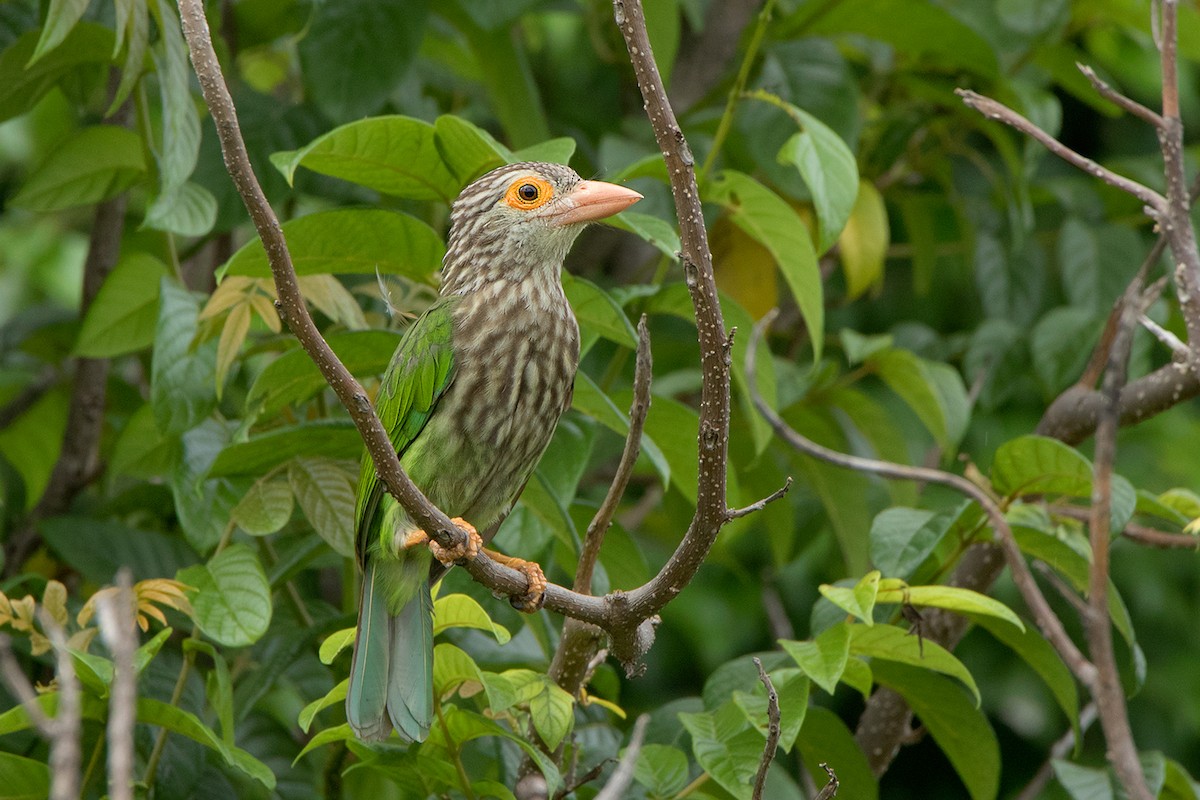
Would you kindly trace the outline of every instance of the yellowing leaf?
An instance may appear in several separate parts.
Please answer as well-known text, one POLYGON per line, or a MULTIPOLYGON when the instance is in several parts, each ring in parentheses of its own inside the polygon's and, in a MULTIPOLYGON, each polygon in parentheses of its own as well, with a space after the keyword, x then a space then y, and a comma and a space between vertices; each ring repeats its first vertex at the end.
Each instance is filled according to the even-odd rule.
POLYGON ((222 329, 218 344, 215 377, 217 398, 221 397, 226 377, 244 342, 248 333, 251 317, 251 309, 249 303, 243 303, 234 307, 222 329))
POLYGON ((779 304, 775 261, 769 250, 747 234, 739 227, 731 223, 727 217, 722 217, 713 226, 710 238, 713 256, 715 277, 718 288, 735 299, 757 320, 779 304))
POLYGON ((890 239, 890 231, 886 209, 882 196, 871 182, 862 179, 859 185, 857 197, 849 218, 838 239, 842 266, 846 281, 848 298, 855 299, 882 280, 887 249, 890 239))

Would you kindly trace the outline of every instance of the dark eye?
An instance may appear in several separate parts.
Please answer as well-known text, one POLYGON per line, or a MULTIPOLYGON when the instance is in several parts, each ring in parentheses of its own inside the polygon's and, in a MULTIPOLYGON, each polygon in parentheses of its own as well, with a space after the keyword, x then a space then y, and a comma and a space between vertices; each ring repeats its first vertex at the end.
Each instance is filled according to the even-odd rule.
POLYGON ((520 186, 517 191, 518 195, 523 201, 532 202, 536 200, 539 195, 539 191, 538 187, 531 183, 527 183, 520 186))

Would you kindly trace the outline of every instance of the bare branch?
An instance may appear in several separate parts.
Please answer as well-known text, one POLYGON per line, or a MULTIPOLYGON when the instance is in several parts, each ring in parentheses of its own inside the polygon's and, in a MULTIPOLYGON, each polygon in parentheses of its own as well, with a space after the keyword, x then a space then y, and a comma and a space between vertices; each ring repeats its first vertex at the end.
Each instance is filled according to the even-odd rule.
POLYGON ((116 575, 117 594, 101 597, 97 604, 97 620, 101 635, 113 656, 114 672, 110 695, 107 731, 109 797, 113 800, 133 800, 134 745, 133 736, 136 711, 136 673, 134 667, 134 654, 137 645, 135 603, 129 569, 123 566, 116 575))
POLYGON ((1076 66, 1092 85, 1096 92, 1125 111, 1141 119, 1157 129, 1164 123, 1162 117, 1156 112, 1118 91, 1101 79, 1090 66, 1077 62, 1076 66))
POLYGON ((827 784, 816 796, 813 800, 829 800, 837 795, 837 792, 840 787, 840 783, 833 769, 828 763, 823 762, 818 765, 826 772, 829 779, 827 784))
POLYGON ((739 518, 761 510, 768 504, 784 497, 788 492, 793 481, 789 475, 782 487, 773 492, 769 495, 743 508, 727 510, 727 519, 731 520, 739 518))
POLYGON ((890 478, 938 484, 953 489, 978 503, 985 512, 994 530, 1016 584, 1040 629, 1074 673, 1084 684, 1090 686, 1095 678, 1095 668, 1078 649, 1045 599, 1032 575, 998 504, 983 489, 961 476, 936 469, 905 465, 841 453, 825 447, 801 435, 784 422, 763 400, 755 382, 755 364, 757 347, 764 328, 774 316, 769 314, 754 327, 746 356, 747 382, 754 405, 776 433, 795 449, 807 455, 840 467, 890 478))
POLYGON ((978 111, 988 118, 1008 125, 1016 130, 1029 136, 1044 146, 1050 152, 1089 174, 1139 199, 1158 216, 1166 212, 1166 199, 1160 194, 1138 182, 1117 174, 1086 157, 1067 147, 1025 117, 995 100, 965 89, 959 89, 955 91, 968 106, 978 111))
POLYGON ((1136 800, 1152 800, 1152 795, 1145 781, 1129 723, 1125 698, 1113 650, 1112 627, 1108 607, 1109 561, 1112 485, 1120 411, 1119 394, 1125 379, 1141 287, 1136 282, 1126 290, 1124 308, 1105 373, 1103 392, 1106 401, 1097 426, 1089 529, 1092 557, 1089 572, 1088 608, 1083 617, 1089 653, 1097 671, 1096 681, 1090 687, 1096 702, 1107 745, 1108 758, 1127 793, 1136 800))
POLYGON ((753 785, 752 794, 753 800, 762 800, 766 779, 771 764, 776 754, 781 733, 781 719, 778 695, 759 658, 753 657, 753 662, 758 670, 759 678, 766 691, 767 701, 768 731, 763 752, 753 785))
POLYGON ((602 790, 596 795, 595 800, 621 800, 631 784, 634 776, 634 767, 644 739, 645 731, 650 719, 649 714, 641 714, 635 723, 629 744, 616 769, 602 790))
POLYGON ((81 717, 81 690, 62 628, 47 614, 42 613, 40 617, 43 628, 55 652, 58 689, 58 704, 52 728, 53 732, 50 744, 49 766, 51 773, 51 784, 49 800, 76 800, 79 795, 79 788, 81 757, 80 745, 81 717))
POLYGON ((629 427, 623 452, 608 492, 587 528, 575 575, 574 591, 590 595, 593 572, 606 533, 627 486, 641 448, 641 439, 651 400, 652 359, 646 316, 642 314, 637 327, 639 337, 636 355, 633 397, 629 415, 629 427))
POLYGON ((0 676, 11 693, 24 708, 36 728, 44 738, 52 739, 54 734, 54 720, 46 716, 37 700, 37 693, 14 656, 11 645, 11 637, 0 632, 0 676))

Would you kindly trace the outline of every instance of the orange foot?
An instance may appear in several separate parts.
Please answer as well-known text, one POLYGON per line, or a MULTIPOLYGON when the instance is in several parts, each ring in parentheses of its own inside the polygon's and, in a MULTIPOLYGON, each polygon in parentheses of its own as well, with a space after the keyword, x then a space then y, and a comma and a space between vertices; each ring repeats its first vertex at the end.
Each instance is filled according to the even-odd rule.
POLYGON ((402 546, 402 550, 421 545, 427 545, 436 559, 447 567, 452 566, 461 561, 474 559, 482 549, 483 539, 472 525, 461 518, 454 518, 451 522, 468 532, 467 541, 454 548, 445 548, 430 538, 424 530, 415 530, 407 536, 402 546))
POLYGON ((527 581, 527 594, 509 597, 510 604, 518 610, 527 613, 533 613, 540 610, 545 600, 545 594, 547 583, 543 570, 537 563, 509 556, 490 550, 484 550, 490 557, 497 562, 523 573, 527 581))

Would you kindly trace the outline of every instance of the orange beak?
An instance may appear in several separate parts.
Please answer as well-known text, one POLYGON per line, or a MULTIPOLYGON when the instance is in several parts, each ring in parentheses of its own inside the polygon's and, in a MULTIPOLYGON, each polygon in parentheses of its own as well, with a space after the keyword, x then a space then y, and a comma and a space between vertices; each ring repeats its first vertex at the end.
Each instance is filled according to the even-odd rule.
POLYGON ((598 181, 581 181, 559 202, 560 210, 556 211, 550 219, 551 224, 555 226, 563 226, 600 220, 618 214, 644 197, 636 191, 614 184, 598 181))

